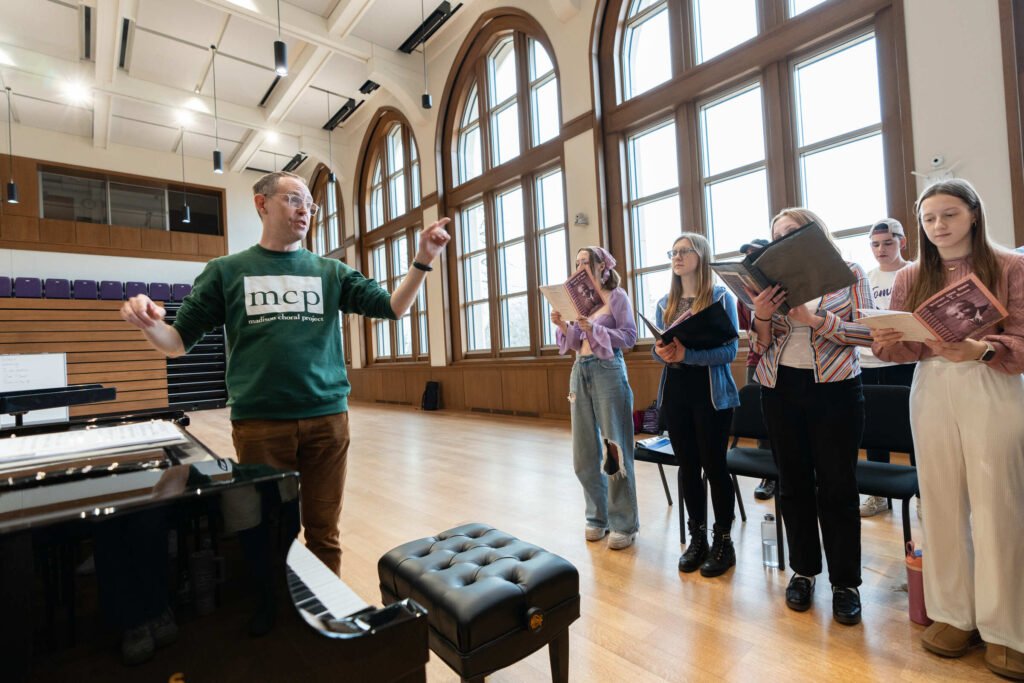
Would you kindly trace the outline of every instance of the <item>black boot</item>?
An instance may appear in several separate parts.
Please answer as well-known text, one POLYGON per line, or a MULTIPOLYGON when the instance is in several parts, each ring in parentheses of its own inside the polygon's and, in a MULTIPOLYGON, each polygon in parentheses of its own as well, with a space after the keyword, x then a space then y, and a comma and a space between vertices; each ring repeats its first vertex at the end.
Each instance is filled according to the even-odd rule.
POLYGON ((709 548, 707 540, 707 534, 706 523, 697 521, 691 518, 687 521, 690 534, 690 542, 685 551, 679 559, 678 568, 680 572, 689 573, 697 570, 708 557, 709 548))
POLYGON ((700 568, 701 575, 707 577, 714 577, 723 574, 736 563, 735 549, 731 540, 730 529, 732 524, 722 525, 715 523, 713 530, 713 541, 708 558, 700 568))

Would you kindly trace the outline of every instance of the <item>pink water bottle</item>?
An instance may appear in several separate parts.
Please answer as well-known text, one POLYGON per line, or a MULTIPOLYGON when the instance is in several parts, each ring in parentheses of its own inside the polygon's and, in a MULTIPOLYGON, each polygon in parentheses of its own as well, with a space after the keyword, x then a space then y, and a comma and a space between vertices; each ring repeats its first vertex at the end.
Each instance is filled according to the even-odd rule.
POLYGON ((914 547, 913 541, 908 541, 906 545, 907 553, 906 557, 907 579, 909 602, 909 612, 910 620, 921 625, 927 626, 933 623, 927 614, 923 586, 923 564, 922 551, 914 547))

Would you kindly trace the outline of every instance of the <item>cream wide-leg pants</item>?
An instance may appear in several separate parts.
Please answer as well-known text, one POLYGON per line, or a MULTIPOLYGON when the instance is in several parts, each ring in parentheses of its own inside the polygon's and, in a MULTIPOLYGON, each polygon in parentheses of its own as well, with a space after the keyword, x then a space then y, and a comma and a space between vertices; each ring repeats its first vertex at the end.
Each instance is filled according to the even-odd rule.
POLYGON ((998 372, 977 361, 954 363, 940 357, 919 362, 911 390, 910 409, 922 503, 922 521, 926 542, 923 573, 925 598, 929 618, 965 630, 978 629, 984 641, 1024 652, 1024 495, 1024 377, 998 372))

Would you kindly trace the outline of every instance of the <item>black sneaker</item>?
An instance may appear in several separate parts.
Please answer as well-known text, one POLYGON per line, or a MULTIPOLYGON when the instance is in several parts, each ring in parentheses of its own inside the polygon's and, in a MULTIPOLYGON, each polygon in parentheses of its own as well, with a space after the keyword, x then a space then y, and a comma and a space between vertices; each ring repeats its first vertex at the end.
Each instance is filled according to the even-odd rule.
POLYGON ((762 500, 770 500, 775 494, 776 482, 773 480, 762 479, 760 484, 755 488, 754 495, 755 499, 762 500))
POLYGON ((856 588, 833 586, 833 611, 834 619, 838 622, 845 625, 855 625, 861 622, 861 603, 858 589, 856 588))
POLYGON ((815 583, 813 579, 795 574, 791 579, 788 585, 785 593, 787 606, 793 610, 802 612, 808 610, 811 606, 815 583))

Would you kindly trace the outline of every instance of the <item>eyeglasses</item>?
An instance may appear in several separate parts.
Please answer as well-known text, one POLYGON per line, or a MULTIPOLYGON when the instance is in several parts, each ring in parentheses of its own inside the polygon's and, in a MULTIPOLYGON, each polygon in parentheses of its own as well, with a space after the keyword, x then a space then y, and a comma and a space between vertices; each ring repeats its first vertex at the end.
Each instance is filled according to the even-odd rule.
POLYGON ((697 250, 693 248, 685 248, 681 249, 675 250, 670 250, 666 252, 668 257, 670 260, 677 256, 681 259, 693 253, 697 253, 697 250))
POLYGON ((265 194, 266 197, 278 196, 282 196, 286 197, 289 205, 293 208, 305 208, 311 216, 316 214, 320 207, 316 204, 312 202, 306 202, 302 196, 296 194, 286 193, 265 194))

